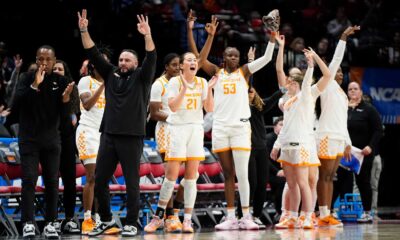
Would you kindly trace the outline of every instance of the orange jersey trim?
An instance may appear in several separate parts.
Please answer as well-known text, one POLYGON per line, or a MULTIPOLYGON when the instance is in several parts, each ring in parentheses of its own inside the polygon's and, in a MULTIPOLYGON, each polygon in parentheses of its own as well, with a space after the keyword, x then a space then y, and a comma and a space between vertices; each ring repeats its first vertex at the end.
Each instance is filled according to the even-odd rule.
POLYGON ((229 147, 225 148, 217 149, 212 150, 214 153, 223 152, 231 150, 231 148, 229 147))
POLYGON ((318 163, 310 163, 306 162, 295 164, 291 163, 281 159, 280 159, 276 161, 280 163, 282 163, 280 164, 296 167, 304 167, 319 166, 322 164, 318 163))
POLYGON ((90 155, 80 155, 79 158, 80 160, 84 160, 97 157, 97 154, 92 154, 90 155))
POLYGON ((245 151, 251 151, 251 148, 237 147, 231 147, 232 150, 245 151))

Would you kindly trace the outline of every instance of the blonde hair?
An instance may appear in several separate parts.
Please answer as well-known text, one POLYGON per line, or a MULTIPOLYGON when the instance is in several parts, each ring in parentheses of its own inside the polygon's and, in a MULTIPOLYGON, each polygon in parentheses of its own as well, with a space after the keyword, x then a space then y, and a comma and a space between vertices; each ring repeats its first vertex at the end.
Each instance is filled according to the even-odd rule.
POLYGON ((262 111, 265 104, 262 99, 254 88, 252 88, 254 92, 254 96, 253 100, 250 104, 250 105, 255 107, 257 110, 262 111))

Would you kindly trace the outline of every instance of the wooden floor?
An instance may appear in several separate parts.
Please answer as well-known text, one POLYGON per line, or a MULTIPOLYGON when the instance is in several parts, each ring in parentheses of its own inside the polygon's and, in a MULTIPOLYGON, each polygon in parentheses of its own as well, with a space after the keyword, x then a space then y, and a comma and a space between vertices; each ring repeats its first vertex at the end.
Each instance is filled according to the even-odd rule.
MULTIPOLYGON (((303 240, 322 239, 326 240, 335 239, 341 239, 345 240, 358 239, 376 240, 381 239, 400 239, 400 224, 394 224, 390 223, 386 224, 378 223, 380 224, 346 224, 343 229, 323 228, 312 230, 276 230, 269 228, 267 230, 259 231, 222 231, 216 232, 211 229, 203 229, 193 234, 166 234, 160 231, 155 234, 146 234, 142 233, 135 237, 131 238, 123 238, 120 236, 105 236, 103 235, 95 238, 77 235, 72 235, 62 236, 61 239, 67 239, 76 240, 80 239, 85 240, 95 239, 114 240, 124 239, 151 240, 203 240, 207 239, 224 240, 237 240, 241 239, 246 240, 258 240, 265 239, 272 240, 276 239, 295 240, 303 240)), ((21 237, 4 237, 0 239, 24 239, 21 237)), ((38 236, 34 239, 43 239, 43 237, 38 236)))

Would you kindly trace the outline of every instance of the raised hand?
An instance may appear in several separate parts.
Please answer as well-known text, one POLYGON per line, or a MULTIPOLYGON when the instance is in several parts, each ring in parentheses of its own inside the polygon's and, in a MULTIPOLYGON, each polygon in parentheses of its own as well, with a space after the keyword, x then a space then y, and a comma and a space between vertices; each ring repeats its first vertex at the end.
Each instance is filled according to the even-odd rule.
POLYGON ((209 80, 208 84, 208 88, 214 88, 216 84, 218 81, 218 77, 219 76, 215 75, 209 80))
POLYGON ((188 13, 187 19, 187 23, 188 29, 193 30, 194 25, 194 21, 195 22, 197 18, 195 17, 194 17, 192 9, 190 9, 190 11, 188 13))
POLYGON ((310 46, 310 49, 303 49, 303 51, 307 60, 308 66, 309 67, 313 67, 314 65, 314 55, 316 54, 310 46))
POLYGON ((256 48, 254 47, 250 47, 247 55, 248 57, 248 61, 250 62, 254 60, 255 58, 255 54, 256 48))
POLYGON ((64 91, 62 95, 62 99, 64 103, 69 102, 70 98, 70 96, 71 92, 72 94, 73 88, 75 84, 76 83, 72 82, 68 84, 64 91))
POLYGON ((180 70, 180 78, 182 81, 183 88, 186 89, 188 88, 188 83, 184 77, 183 74, 182 70, 180 70))
POLYGON ((277 32, 276 36, 275 34, 275 39, 280 46, 284 46, 285 42, 285 36, 283 35, 279 35, 279 32, 277 32))
POLYGON ((80 30, 83 31, 87 30, 88 25, 87 12, 87 11, 88 10, 84 9, 82 11, 82 15, 79 11, 78 14, 78 25, 80 30))
POLYGON ((35 79, 32 85, 36 88, 43 82, 44 78, 46 72, 45 71, 46 65, 43 64, 39 66, 38 70, 37 70, 35 75, 35 79))
POLYGON ((205 27, 205 29, 209 35, 210 35, 214 36, 217 28, 219 24, 218 20, 216 16, 212 15, 211 19, 211 23, 207 23, 205 27))
POLYGON ((343 33, 344 35, 349 36, 353 34, 357 31, 360 30, 360 26, 356 25, 348 27, 347 27, 345 31, 343 33))
POLYGON ((139 32, 143 35, 149 35, 151 34, 151 30, 148 21, 148 17, 143 15, 137 15, 137 18, 139 22, 137 25, 137 28, 139 32))

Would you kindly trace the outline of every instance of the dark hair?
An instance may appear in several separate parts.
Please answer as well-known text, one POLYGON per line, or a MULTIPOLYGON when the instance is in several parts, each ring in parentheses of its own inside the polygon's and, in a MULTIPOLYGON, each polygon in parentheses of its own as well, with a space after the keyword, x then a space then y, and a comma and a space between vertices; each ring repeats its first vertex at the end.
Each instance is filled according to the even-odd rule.
POLYGON ((52 46, 48 45, 43 45, 41 46, 37 49, 37 53, 40 49, 44 49, 51 50, 54 54, 55 56, 55 50, 52 46))
POLYGON ((164 57, 164 58, 163 62, 164 66, 169 65, 173 59, 178 58, 179 58, 179 55, 175 53, 170 53, 168 54, 164 57))
POLYGON ((64 69, 64 76, 68 81, 69 83, 73 82, 73 78, 70 70, 66 62, 62 60, 58 60, 60 59, 56 60, 56 64, 59 63, 61 63, 63 65, 64 69))
POLYGON ((276 118, 273 122, 273 126, 275 126, 281 121, 283 121, 283 116, 280 116, 276 118))
POLYGON ((181 64, 182 64, 184 60, 184 58, 187 54, 191 54, 195 55, 196 59, 197 58, 195 54, 192 52, 186 52, 180 55, 180 61, 179 59, 180 63, 181 64))
POLYGON ((137 59, 139 59, 137 52, 132 49, 123 49, 121 52, 121 53, 126 52, 132 53, 135 57, 136 56, 137 59))

